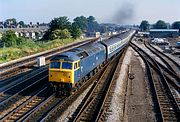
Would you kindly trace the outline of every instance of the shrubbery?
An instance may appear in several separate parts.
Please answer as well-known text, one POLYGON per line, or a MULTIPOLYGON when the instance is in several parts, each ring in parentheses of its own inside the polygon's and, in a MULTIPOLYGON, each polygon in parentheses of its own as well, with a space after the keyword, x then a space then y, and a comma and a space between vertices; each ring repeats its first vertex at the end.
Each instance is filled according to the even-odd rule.
POLYGON ((23 43, 20 44, 22 45, 17 45, 12 47, 8 47, 0 48, 0 63, 6 62, 8 61, 22 57, 23 57, 34 54, 40 52, 44 51, 58 47, 59 47, 72 42, 75 40, 71 39, 65 39, 64 38, 63 43, 61 39, 51 40, 53 41, 41 42, 35 42, 31 40, 25 39, 23 43))

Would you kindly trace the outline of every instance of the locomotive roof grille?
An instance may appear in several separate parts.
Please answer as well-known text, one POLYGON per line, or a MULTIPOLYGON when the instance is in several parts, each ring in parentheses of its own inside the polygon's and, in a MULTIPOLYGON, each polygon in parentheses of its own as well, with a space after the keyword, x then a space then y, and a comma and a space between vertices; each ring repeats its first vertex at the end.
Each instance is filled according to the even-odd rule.
POLYGON ((82 51, 80 49, 76 48, 69 51, 73 52, 77 52, 82 51))
POLYGON ((88 56, 88 55, 85 51, 83 52, 82 52, 76 55, 81 59, 82 59, 88 56))
POLYGON ((51 60, 51 61, 60 60, 58 59, 68 58, 68 56, 62 55, 58 55, 60 56, 54 56, 51 60))

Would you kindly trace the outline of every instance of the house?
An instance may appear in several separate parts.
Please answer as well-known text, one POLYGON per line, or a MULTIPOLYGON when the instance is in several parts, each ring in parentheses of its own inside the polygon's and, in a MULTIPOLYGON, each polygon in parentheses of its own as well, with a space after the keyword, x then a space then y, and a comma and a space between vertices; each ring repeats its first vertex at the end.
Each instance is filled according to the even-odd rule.
POLYGON ((0 32, 3 33, 7 31, 8 30, 13 30, 15 33, 17 37, 23 37, 31 39, 41 39, 45 33, 48 29, 47 27, 42 27, 44 28, 38 27, 40 28, 0 28, 0 32))

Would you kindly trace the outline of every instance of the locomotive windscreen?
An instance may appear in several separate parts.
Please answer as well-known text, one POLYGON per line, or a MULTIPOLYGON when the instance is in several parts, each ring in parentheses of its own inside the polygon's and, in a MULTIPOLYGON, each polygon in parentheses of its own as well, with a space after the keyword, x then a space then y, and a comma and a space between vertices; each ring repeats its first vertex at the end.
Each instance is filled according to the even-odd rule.
POLYGON ((60 69, 60 62, 51 62, 50 67, 51 68, 56 68, 60 69))
POLYGON ((66 62, 62 62, 62 69, 72 69, 72 63, 66 62))

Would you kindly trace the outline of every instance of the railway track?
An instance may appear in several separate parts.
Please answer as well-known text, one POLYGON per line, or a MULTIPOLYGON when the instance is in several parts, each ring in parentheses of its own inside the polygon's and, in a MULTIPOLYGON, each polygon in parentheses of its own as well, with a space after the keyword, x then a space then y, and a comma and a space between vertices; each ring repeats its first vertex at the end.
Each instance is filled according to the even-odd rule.
POLYGON ((36 94, 28 100, 18 107, 16 108, 12 111, 5 115, 5 116, 0 120, 4 122, 5 121, 18 121, 23 115, 27 113, 32 109, 34 108, 41 103, 49 96, 53 93, 52 92, 49 88, 50 87, 45 86, 47 87, 43 87, 43 89, 41 90, 36 94))
POLYGON ((29 121, 33 122, 34 121, 38 121, 42 119, 50 110, 62 102, 64 98, 63 97, 61 98, 57 98, 55 94, 53 94, 50 96, 40 104, 36 107, 27 113, 22 116, 19 120, 20 121, 29 121))
POLYGON ((149 42, 145 41, 144 40, 144 45, 152 52, 162 60, 167 67, 169 69, 173 72, 179 76, 180 76, 180 65, 175 61, 162 52, 157 49, 150 44, 149 42))
MULTIPOLYGON (((180 99, 179 95, 180 91, 180 78, 174 73, 167 68, 163 65, 157 61, 156 62, 160 67, 163 71, 163 75, 164 75, 170 87, 170 89, 174 97, 177 102, 178 107, 180 110, 180 99)), ((133 45, 137 47, 139 51, 140 50, 141 51, 152 60, 154 60, 153 58, 149 56, 150 55, 146 53, 146 52, 136 45, 132 43, 131 44, 132 47, 133 45)), ((155 69, 156 70, 160 70, 152 63, 154 62, 149 61, 149 65, 155 69)))
POLYGON ((3 92, 4 90, 4 92, 9 89, 18 85, 19 84, 23 83, 28 82, 32 79, 39 78, 44 75, 43 74, 43 73, 46 74, 47 74, 47 66, 43 67, 42 67, 38 69, 32 71, 27 74, 22 75, 20 78, 14 79, 14 78, 6 80, 0 82, 0 92, 3 92))
POLYGON ((80 110, 78 111, 76 116, 74 120, 72 121, 95 121, 97 118, 97 114, 98 116, 99 111, 104 100, 104 98, 106 95, 105 91, 107 90, 110 83, 111 77, 107 77, 110 76, 111 76, 114 71, 115 67, 115 65, 111 64, 107 67, 107 68, 98 82, 91 92, 91 93, 87 99, 84 103, 80 110))
POLYGON ((146 64, 147 69, 147 73, 149 80, 150 88, 152 96, 152 100, 154 105, 154 110, 156 115, 157 121, 180 121, 180 116, 179 118, 180 113, 180 109, 178 104, 179 100, 174 97, 172 92, 171 91, 167 81, 160 67, 157 62, 144 52, 144 51, 134 44, 131 43, 131 45, 136 52, 138 52, 141 57, 142 57, 146 64))
POLYGON ((18 61, 13 61, 9 63, 0 65, 0 80, 4 80, 8 78, 16 75, 30 70, 29 67, 31 67, 36 64, 36 60, 38 56, 39 57, 44 56, 44 58, 45 56, 47 63, 49 59, 53 57, 51 56, 57 55, 57 54, 73 48, 84 45, 85 44, 93 42, 98 40, 98 38, 94 39, 90 39, 85 41, 76 42, 76 43, 69 44, 63 47, 54 49, 47 51, 46 51, 42 53, 36 54, 32 56, 27 57, 22 59, 16 60, 18 61))
POLYGON ((0 72, 0 77, 1 75, 0 80, 1 81, 9 80, 10 79, 15 80, 21 77, 23 74, 28 73, 28 71, 31 71, 33 69, 29 68, 24 68, 26 67, 22 68, 24 67, 18 67, 20 68, 16 68, 16 70, 13 70, 9 72, 8 71, 4 74, 1 74, 0 72))
POLYGON ((12 85, 11 83, 11 85, 7 87, 7 85, 5 88, 1 88, 3 89, 0 93, 0 102, 1 102, 11 96, 19 92, 29 86, 35 82, 33 81, 37 81, 40 79, 38 78, 43 78, 45 75, 47 79, 47 69, 45 69, 43 70, 42 71, 37 73, 31 77, 26 78, 17 83, 16 83, 12 85))
POLYGON ((47 77, 48 79, 47 71, 47 67, 43 67, 39 69, 38 68, 35 72, 31 72, 30 74, 23 76, 25 77, 19 78, 19 79, 8 84, 3 83, 0 85, 4 86, 0 88, 1 89, 0 96, 0 119, 1 119, 5 116, 10 112, 11 112, 15 109, 21 105, 26 101, 30 99, 30 98, 44 87, 48 86, 47 77))
MULTIPOLYGON (((168 80, 168 81, 172 83, 169 84, 172 84, 176 89, 177 90, 179 91, 180 85, 180 78, 177 74, 173 72, 169 69, 163 65, 158 61, 156 61, 163 71, 163 73, 168 80)), ((137 48, 145 53, 143 54, 147 54, 146 55, 150 57, 148 58, 151 58, 151 60, 155 60, 150 56, 149 56, 149 54, 144 51, 144 50, 139 47, 137 48)), ((138 46, 133 43, 130 44, 136 46, 138 46)), ((152 64, 151 62, 151 66, 155 66, 152 64)))
POLYGON ((47 83, 47 76, 45 76, 40 79, 36 80, 35 82, 30 85, 25 87, 21 86, 22 87, 23 87, 20 91, 16 92, 18 91, 12 91, 14 90, 11 91, 13 95, 12 95, 5 99, 4 98, 2 102, 1 100, 0 107, 0 119, 7 115, 8 113, 12 111, 23 103, 28 100, 35 94, 40 90, 47 86, 48 86, 47 83))

